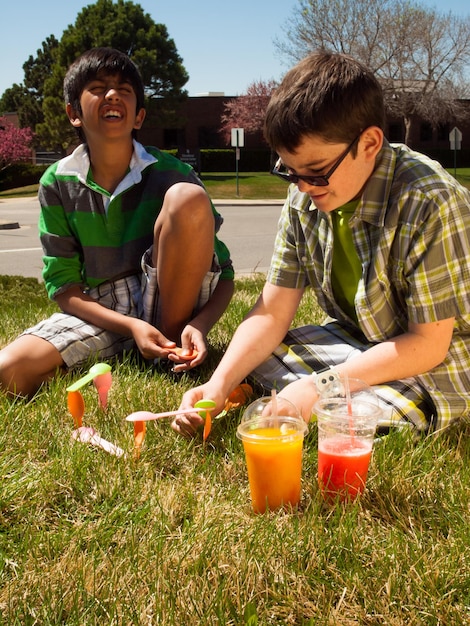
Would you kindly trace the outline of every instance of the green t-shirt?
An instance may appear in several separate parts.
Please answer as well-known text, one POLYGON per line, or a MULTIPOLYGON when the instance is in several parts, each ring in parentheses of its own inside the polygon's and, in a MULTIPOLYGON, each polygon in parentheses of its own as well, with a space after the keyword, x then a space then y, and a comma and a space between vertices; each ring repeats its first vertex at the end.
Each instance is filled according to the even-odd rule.
POLYGON ((332 276, 332 284, 335 297, 339 305, 352 319, 357 321, 354 302, 358 284, 362 274, 361 263, 354 245, 349 221, 358 205, 358 200, 354 200, 331 212, 332 223, 334 236, 333 249, 332 276))

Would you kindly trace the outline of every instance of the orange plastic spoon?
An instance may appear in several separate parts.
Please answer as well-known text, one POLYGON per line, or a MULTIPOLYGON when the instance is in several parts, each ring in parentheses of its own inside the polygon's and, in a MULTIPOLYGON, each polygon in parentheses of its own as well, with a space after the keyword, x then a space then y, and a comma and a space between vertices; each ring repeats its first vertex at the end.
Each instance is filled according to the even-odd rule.
MULTIPOLYGON (((213 400, 203 399, 196 402, 194 406, 198 409, 206 409, 205 413, 204 420, 203 441, 205 442, 210 433, 212 425, 212 420, 210 411, 207 409, 212 409, 215 407, 215 403, 213 400)), ((202 411, 199 412, 202 413, 202 411)))
POLYGON ((80 391, 69 391, 67 395, 67 402, 68 408, 74 420, 74 425, 76 429, 82 426, 82 420, 85 410, 85 406, 83 398, 80 391))
POLYGON ((219 419, 225 416, 231 409, 236 408, 246 403, 250 398, 253 394, 253 390, 251 386, 247 383, 242 383, 233 390, 229 395, 225 403, 224 408, 214 419, 219 419))
POLYGON ((192 350, 188 352, 188 349, 184 349, 180 347, 170 348, 170 353, 172 353, 183 359, 187 360, 191 360, 195 358, 196 357, 198 353, 196 350, 192 350))
POLYGON ((146 422, 142 421, 135 421, 134 424, 134 457, 137 461, 140 457, 140 453, 145 438, 146 430, 146 422))
POLYGON ((228 410, 231 408, 236 408, 241 405, 248 401, 253 394, 253 390, 251 386, 247 383, 243 383, 239 385, 230 393, 226 402, 226 409, 228 410))

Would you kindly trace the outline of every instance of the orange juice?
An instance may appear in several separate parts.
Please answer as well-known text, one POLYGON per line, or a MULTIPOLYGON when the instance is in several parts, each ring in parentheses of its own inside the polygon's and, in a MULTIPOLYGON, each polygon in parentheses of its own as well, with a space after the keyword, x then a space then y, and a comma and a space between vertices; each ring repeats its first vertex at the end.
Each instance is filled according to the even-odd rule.
MULTIPOLYGON (((268 509, 272 510, 287 505, 296 506, 300 500, 301 488, 301 471, 303 438, 305 430, 301 425, 285 423, 281 426, 252 427, 240 435, 243 441, 248 473, 252 504, 254 512, 263 513, 268 509)), ((291 419, 281 417, 280 420, 291 419)))

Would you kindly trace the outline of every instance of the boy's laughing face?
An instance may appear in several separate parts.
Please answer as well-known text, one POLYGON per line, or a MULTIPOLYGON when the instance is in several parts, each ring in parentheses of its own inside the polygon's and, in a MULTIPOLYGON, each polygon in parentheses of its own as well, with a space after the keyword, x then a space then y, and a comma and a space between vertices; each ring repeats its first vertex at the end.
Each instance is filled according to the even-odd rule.
POLYGON ((82 128, 88 144, 95 140, 102 141, 106 139, 115 140, 132 137, 132 131, 141 127, 145 117, 145 109, 136 110, 136 96, 132 85, 117 75, 100 75, 86 84, 80 97, 81 113, 73 110, 71 105, 67 105, 67 113, 73 126, 82 128))

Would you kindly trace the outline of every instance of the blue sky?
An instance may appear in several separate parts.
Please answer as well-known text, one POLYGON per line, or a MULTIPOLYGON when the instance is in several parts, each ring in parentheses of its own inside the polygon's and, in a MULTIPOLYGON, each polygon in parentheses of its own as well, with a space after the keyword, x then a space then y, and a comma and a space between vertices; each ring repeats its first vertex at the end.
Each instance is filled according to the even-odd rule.
MULTIPOLYGON (((186 86, 190 96, 208 92, 223 92, 227 95, 238 95, 245 92, 249 84, 257 80, 279 79, 288 68, 278 57, 272 40, 284 37, 283 25, 298 4, 298 0, 135 0, 155 21, 166 25, 170 36, 174 41, 190 78, 186 86)), ((78 13, 83 7, 95 3, 91 0, 8 0, 3 3, 1 14, 2 24, 0 32, 0 95, 14 83, 21 83, 23 79, 22 65, 30 55, 34 56, 47 36, 54 34, 58 40, 69 24, 74 24, 78 13)), ((470 15, 468 0, 446 0, 444 10, 463 15, 470 15)), ((424 0, 432 8, 440 4, 431 0, 424 0)))

